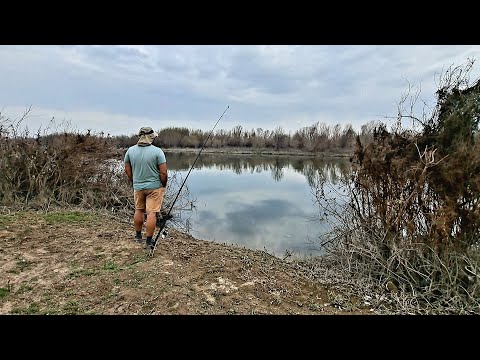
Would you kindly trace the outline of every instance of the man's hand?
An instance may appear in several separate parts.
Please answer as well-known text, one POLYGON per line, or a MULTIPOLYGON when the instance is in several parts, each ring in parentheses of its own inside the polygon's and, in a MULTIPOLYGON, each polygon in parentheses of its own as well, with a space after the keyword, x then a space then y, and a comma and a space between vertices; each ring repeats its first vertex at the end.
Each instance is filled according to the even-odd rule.
POLYGON ((165 186, 166 188, 168 177, 167 166, 166 162, 159 165, 160 180, 164 188, 165 186))
POLYGON ((129 180, 131 185, 133 186, 133 177, 131 165, 130 163, 125 163, 125 171, 129 180))

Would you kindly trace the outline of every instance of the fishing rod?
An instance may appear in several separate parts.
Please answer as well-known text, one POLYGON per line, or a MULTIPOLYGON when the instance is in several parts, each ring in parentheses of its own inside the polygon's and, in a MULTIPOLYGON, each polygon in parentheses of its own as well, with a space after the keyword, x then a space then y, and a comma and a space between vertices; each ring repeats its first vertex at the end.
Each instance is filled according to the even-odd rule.
POLYGON ((179 196, 184 185, 185 184, 188 177, 200 155, 218 123, 225 113, 229 108, 229 106, 227 106, 227 107, 222 114, 215 124, 204 143, 199 152, 188 172, 175 198, 167 214, 164 218, 165 218, 165 220, 161 222, 161 226, 159 231, 153 242, 152 246, 151 244, 150 256, 153 256, 155 250, 157 245, 159 236, 161 235, 164 228, 166 224, 166 221, 171 217, 169 217, 175 203, 179 196))

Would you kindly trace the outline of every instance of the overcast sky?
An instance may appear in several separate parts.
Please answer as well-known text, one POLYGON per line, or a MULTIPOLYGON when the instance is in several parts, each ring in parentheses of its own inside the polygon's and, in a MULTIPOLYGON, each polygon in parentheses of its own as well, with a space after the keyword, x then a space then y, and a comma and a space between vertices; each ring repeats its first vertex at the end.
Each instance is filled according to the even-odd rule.
POLYGON ((421 97, 429 104, 434 105, 435 78, 450 65, 464 64, 468 58, 477 59, 471 76, 476 79, 480 73, 480 46, 453 46, 395 45, 365 46, 361 45, 273 46, 220 45, 174 46, 147 46, 141 45, 111 46, 9 46, 0 46, 0 108, 2 115, 16 119, 27 106, 32 106, 32 113, 25 123, 32 129, 38 129, 39 124, 47 124, 53 116, 57 122, 69 121, 75 130, 91 129, 115 135, 136 133, 141 126, 150 126, 156 129, 174 126, 209 131, 227 106, 231 106, 216 128, 229 130, 238 125, 245 129, 260 128, 272 130, 279 126, 288 132, 319 122, 330 124, 352 124, 356 129, 369 121, 396 115, 398 102, 409 83, 421 85, 421 97))

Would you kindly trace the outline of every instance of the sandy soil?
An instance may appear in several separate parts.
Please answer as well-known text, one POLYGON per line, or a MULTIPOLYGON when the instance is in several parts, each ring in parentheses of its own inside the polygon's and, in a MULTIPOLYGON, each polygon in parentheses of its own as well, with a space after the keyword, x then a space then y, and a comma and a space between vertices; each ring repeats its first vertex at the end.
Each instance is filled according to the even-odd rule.
POLYGON ((289 263, 261 251, 255 251, 196 239, 170 228, 169 235, 158 245, 154 257, 149 257, 143 245, 133 241, 133 226, 108 216, 84 212, 70 213, 66 212, 45 214, 33 212, 22 212, 8 215, 0 215, 0 314, 286 314, 371 314, 370 310, 351 298, 351 307, 340 309, 330 304, 332 295, 330 290, 304 276, 289 263))

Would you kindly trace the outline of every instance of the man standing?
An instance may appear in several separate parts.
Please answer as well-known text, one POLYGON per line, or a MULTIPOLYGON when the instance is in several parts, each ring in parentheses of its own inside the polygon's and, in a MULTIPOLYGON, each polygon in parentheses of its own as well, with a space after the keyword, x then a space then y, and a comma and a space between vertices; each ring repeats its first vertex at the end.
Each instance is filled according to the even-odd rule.
POLYGON ((164 152, 159 148, 152 144, 154 140, 158 135, 151 127, 142 127, 138 133, 139 139, 136 145, 130 147, 127 151, 124 158, 125 167, 125 171, 134 188, 134 199, 135 205, 134 224, 136 233, 135 237, 135 241, 142 242, 142 227, 144 220, 144 213, 147 213, 146 226, 146 243, 147 247, 153 247, 153 242, 152 238, 156 224, 156 215, 161 209, 168 177, 166 159, 164 152))

